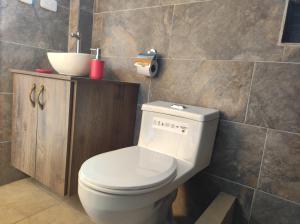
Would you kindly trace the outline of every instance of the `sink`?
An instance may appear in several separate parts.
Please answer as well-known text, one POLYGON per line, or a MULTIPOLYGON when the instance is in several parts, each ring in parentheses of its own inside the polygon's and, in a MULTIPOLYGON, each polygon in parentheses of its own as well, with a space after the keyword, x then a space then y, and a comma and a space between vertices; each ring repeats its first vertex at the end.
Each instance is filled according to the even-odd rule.
POLYGON ((89 54, 79 53, 66 53, 52 52, 48 52, 47 55, 50 63, 54 69, 55 70, 60 74, 62 74, 72 76, 84 76, 89 74, 90 70, 90 62, 92 58, 93 57, 89 54))

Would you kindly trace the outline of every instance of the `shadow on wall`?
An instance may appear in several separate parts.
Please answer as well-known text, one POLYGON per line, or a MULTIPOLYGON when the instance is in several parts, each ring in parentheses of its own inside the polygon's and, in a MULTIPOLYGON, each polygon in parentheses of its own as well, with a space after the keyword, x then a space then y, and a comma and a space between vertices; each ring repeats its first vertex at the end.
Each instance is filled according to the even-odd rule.
MULTIPOLYGON (((209 174, 210 169, 209 167, 196 175, 186 183, 179 187, 176 199, 173 205, 173 213, 175 224, 194 224, 196 221, 208 207, 212 202, 216 198, 220 192, 225 192, 232 195, 236 196, 237 198, 234 209, 233 218, 233 224, 244 224, 248 223, 250 212, 251 203, 253 195, 253 191, 241 186, 229 182, 217 177, 213 176, 209 174)), ((214 156, 219 138, 222 139, 222 133, 219 128, 220 128, 220 122, 219 124, 214 149, 212 157, 214 156)), ((235 134, 236 139, 242 138, 237 131, 235 134)), ((213 157, 212 159, 210 166, 213 166, 213 157)), ((235 160, 234 156, 231 160, 235 160)))
MULTIPOLYGON (((194 224, 196 221, 212 202, 216 198, 218 194, 224 190, 222 186, 211 177, 204 173, 200 173, 185 184, 179 187, 179 188, 176 200, 173 204, 173 212, 174 220, 175 224, 194 224)), ((243 211, 241 203, 238 200, 235 204, 233 218, 233 224, 237 224, 248 223, 246 216, 243 211)))

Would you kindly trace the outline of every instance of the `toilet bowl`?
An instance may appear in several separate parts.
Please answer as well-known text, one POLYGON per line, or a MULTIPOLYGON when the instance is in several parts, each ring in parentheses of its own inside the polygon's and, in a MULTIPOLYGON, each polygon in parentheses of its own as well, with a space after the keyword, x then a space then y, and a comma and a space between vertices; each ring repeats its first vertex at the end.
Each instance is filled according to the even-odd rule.
POLYGON ((143 113, 140 136, 138 145, 117 150, 97 155, 85 161, 79 172, 78 185, 78 192, 80 200, 84 208, 93 221, 100 224, 162 224, 169 223, 171 205, 175 198, 177 187, 185 182, 198 172, 208 166, 210 159, 218 121, 218 110, 183 105, 176 105, 166 102, 158 101, 142 106, 143 113))

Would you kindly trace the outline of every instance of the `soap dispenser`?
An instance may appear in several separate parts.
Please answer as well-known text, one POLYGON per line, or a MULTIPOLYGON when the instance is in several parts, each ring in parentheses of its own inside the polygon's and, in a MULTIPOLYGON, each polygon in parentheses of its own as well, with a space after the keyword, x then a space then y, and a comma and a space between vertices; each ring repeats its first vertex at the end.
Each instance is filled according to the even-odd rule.
POLYGON ((100 60, 101 49, 99 48, 95 48, 97 49, 91 49, 91 51, 95 51, 96 53, 95 58, 91 60, 90 78, 90 79, 97 80, 101 80, 103 78, 104 74, 104 61, 100 60))

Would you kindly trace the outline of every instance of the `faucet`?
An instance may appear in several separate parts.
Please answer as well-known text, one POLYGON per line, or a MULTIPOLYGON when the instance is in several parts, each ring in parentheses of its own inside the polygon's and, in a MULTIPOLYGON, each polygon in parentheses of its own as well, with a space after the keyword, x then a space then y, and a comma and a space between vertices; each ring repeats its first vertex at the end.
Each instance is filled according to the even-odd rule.
POLYGON ((75 32, 77 33, 72 33, 71 34, 70 33, 71 37, 76 38, 77 44, 76 53, 80 53, 81 47, 81 36, 79 31, 75 32))

